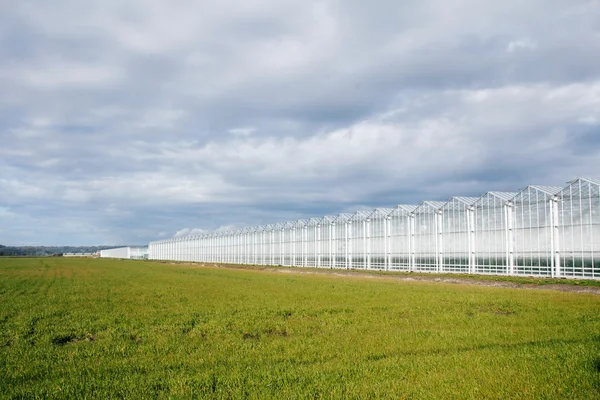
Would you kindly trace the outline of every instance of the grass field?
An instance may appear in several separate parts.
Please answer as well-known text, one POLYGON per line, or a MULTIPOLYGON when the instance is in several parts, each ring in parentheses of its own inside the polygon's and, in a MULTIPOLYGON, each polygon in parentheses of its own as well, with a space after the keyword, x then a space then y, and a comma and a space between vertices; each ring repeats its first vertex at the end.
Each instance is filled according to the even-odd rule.
POLYGON ((0 258, 0 398, 441 398, 548 398, 591 399, 600 397, 600 299, 598 295, 369 278, 285 273, 268 271, 194 267, 150 262, 60 258, 20 259, 0 258))

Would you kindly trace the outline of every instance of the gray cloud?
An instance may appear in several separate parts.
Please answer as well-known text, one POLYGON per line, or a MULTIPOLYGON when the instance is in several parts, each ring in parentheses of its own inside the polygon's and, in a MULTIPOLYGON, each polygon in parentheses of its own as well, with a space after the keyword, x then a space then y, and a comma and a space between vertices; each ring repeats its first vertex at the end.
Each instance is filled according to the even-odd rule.
POLYGON ((0 133, 0 243, 88 244, 139 243, 178 234, 336 213, 342 210, 446 199, 453 195, 477 195, 489 190, 514 190, 531 183, 558 185, 579 175, 600 176, 600 76, 595 55, 600 53, 600 4, 596 1, 536 0, 483 3, 474 0, 382 2, 375 5, 357 1, 283 2, 260 0, 245 2, 182 2, 176 7, 157 1, 95 1, 83 3, 61 0, 55 2, 27 1, 0 7, 0 133))

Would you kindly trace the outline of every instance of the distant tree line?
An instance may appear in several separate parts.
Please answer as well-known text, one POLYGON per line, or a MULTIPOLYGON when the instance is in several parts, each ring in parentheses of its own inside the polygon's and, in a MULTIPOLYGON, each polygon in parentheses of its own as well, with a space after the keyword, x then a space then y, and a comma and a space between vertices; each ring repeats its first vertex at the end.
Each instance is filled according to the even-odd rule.
POLYGON ((116 247, 114 246, 8 246, 0 245, 0 257, 5 256, 44 256, 61 255, 65 253, 94 253, 104 249, 116 247))

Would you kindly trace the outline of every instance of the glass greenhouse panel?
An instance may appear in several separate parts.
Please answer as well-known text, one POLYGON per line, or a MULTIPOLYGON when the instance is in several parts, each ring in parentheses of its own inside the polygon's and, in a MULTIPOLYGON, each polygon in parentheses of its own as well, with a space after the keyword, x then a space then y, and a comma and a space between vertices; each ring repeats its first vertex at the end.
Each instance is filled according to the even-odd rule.
POLYGON ((367 218, 367 265, 368 269, 387 270, 389 267, 389 243, 390 239, 389 232, 389 221, 388 216, 392 211, 392 209, 384 208, 379 208, 372 211, 367 218))
POLYGON ((409 271, 413 269, 413 253, 411 243, 412 243, 413 221, 414 212, 418 206, 410 205, 399 205, 391 211, 389 215, 390 233, 390 270, 409 271))
POLYGON ((472 272, 473 260, 472 256, 474 251, 473 229, 474 219, 473 205, 479 199, 470 197, 452 197, 442 208, 442 226, 441 230, 442 234, 441 252, 443 255, 441 268, 441 272, 466 273, 472 272))
POLYGON ((352 217, 352 214, 342 213, 337 216, 335 220, 335 228, 334 251, 335 255, 334 256, 335 260, 334 267, 342 269, 350 269, 350 246, 351 228, 350 221, 352 217))
POLYGON ((288 222, 156 241, 149 244, 148 253, 150 259, 272 265, 305 266, 331 268, 494 274, 509 274, 527 276, 548 276, 582 278, 600 278, 600 179, 580 178, 568 183, 566 187, 529 186, 516 193, 489 192, 478 198, 454 197, 446 202, 425 201, 418 206, 399 205, 392 209, 379 208, 372 210, 288 222))
POLYGON ((561 249, 559 258, 560 270, 563 276, 573 277, 596 278, 600 277, 600 180, 581 178, 571 182, 559 193, 558 228, 561 249))
POLYGON ((293 266, 292 260, 293 246, 293 231, 294 225, 289 222, 282 225, 282 234, 283 236, 282 241, 283 245, 282 254, 282 265, 287 266, 293 266))
POLYGON ((335 227, 334 223, 336 216, 326 216, 321 220, 320 227, 320 266, 324 268, 333 268, 334 264, 334 249, 335 231, 335 227))
POLYGON ((414 271, 434 272, 439 271, 440 265, 438 254, 439 254, 441 225, 440 220, 440 210, 445 203, 440 202, 426 201, 417 207, 414 213, 414 243, 413 247, 414 255, 414 271))
POLYGON ((554 263, 553 257, 554 239, 553 225, 556 197, 562 188, 556 187, 550 187, 528 186, 522 190, 512 199, 513 213, 513 236, 514 274, 521 275, 548 276, 553 275, 554 263))
POLYGON ((512 211, 512 206, 510 202, 518 193, 488 192, 477 200, 474 205, 474 233, 475 237, 474 256, 474 272, 485 274, 509 274, 512 269, 512 253, 509 244, 513 242, 511 237, 512 211))
POLYGON ((282 228, 279 226, 275 226, 272 231, 273 243, 273 251, 271 265, 283 265, 283 259, 282 255, 283 249, 283 239, 282 228))
POLYGON ((349 253, 350 261, 349 259, 350 268, 357 269, 365 269, 367 266, 367 230, 366 226, 367 224, 368 212, 362 211, 357 211, 352 217, 350 221, 351 223, 350 254, 349 253))
POLYGON ((294 257, 295 261, 294 265, 303 267, 307 265, 306 261, 307 249, 307 220, 298 220, 295 224, 295 252, 294 257))

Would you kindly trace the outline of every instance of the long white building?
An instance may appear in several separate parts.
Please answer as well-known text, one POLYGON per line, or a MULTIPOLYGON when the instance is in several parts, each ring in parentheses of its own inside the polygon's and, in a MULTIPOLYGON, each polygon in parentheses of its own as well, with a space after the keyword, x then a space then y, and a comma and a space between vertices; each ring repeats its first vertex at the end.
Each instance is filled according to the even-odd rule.
POLYGON ((110 258, 133 259, 148 259, 148 247, 119 247, 121 248, 106 249, 100 251, 100 258, 110 258))
POLYGON ((152 242, 149 246, 149 259, 332 268, 428 272, 439 272, 585 278, 600 278, 600 179, 579 178, 562 187, 528 186, 516 192, 488 192, 478 197, 453 197, 445 202, 425 201, 416 205, 406 205, 285 222, 229 231, 152 242))

